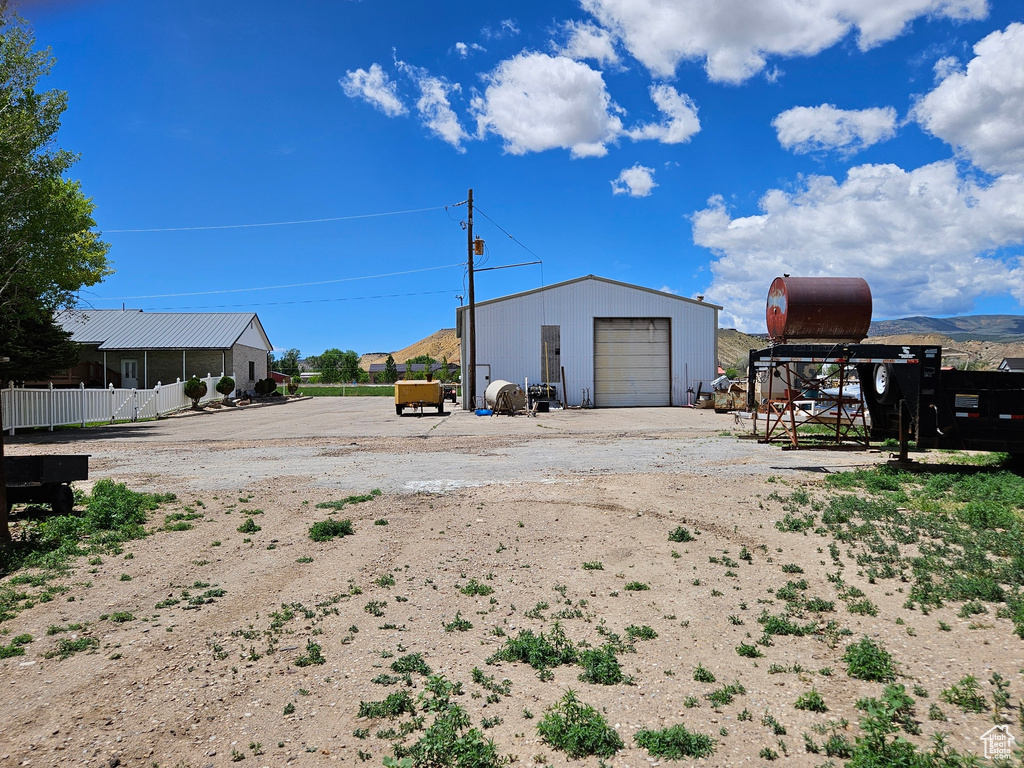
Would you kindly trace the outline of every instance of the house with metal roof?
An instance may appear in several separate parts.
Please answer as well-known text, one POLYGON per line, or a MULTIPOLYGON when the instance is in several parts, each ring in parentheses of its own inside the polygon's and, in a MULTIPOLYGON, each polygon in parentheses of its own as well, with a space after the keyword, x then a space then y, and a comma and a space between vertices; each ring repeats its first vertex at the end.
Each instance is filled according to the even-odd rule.
POLYGON ((256 313, 170 313, 135 310, 65 310, 55 319, 80 347, 80 365, 68 373, 68 382, 54 377, 54 383, 105 387, 111 384, 126 388, 149 388, 159 382, 164 383, 217 373, 234 377, 238 390, 252 390, 256 381, 268 377, 268 354, 273 348, 256 313))

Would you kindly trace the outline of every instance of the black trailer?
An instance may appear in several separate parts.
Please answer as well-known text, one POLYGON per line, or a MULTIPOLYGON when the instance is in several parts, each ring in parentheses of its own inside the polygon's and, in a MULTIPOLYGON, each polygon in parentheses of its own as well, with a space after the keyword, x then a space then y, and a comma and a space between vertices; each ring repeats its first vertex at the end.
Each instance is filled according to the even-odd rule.
POLYGON ((910 440, 920 448, 992 451, 1002 451, 1024 456, 1024 374, 995 371, 964 371, 942 368, 942 348, 934 345, 837 344, 783 344, 750 353, 748 408, 753 412, 766 405, 759 402, 755 388, 759 376, 763 379, 773 376, 790 383, 778 393, 791 404, 801 397, 811 394, 805 383, 786 379, 779 371, 788 372, 794 361, 805 361, 822 367, 834 365, 846 373, 847 379, 859 379, 860 397, 870 416, 869 436, 871 440, 897 439, 904 457, 910 440))
POLYGON ((73 492, 68 484, 73 481, 88 479, 88 455, 41 455, 37 456, 4 456, 4 466, 8 512, 13 504, 37 503, 50 505, 54 513, 63 515, 72 513, 74 502, 73 492))

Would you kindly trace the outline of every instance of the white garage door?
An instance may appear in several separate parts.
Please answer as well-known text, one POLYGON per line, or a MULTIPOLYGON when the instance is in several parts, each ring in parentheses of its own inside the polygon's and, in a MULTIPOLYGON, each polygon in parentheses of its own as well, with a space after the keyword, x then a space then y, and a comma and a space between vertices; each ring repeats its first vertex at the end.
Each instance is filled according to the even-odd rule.
POLYGON ((671 383, 670 378, 670 326, 668 318, 611 318, 595 320, 594 405, 598 407, 670 406, 671 383))

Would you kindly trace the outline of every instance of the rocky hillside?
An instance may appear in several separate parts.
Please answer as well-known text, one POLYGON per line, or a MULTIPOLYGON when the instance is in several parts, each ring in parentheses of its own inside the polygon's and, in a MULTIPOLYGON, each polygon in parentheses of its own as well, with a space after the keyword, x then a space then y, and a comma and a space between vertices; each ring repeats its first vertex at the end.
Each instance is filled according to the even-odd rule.
MULTIPOLYGON (((457 366, 460 362, 460 348, 458 339, 454 328, 450 329, 442 329, 400 350, 391 352, 396 363, 402 363, 409 359, 426 354, 439 361, 446 356, 449 363, 457 366)), ((368 369, 371 363, 385 363, 388 353, 382 353, 368 353, 361 356, 360 363, 363 369, 368 369)))

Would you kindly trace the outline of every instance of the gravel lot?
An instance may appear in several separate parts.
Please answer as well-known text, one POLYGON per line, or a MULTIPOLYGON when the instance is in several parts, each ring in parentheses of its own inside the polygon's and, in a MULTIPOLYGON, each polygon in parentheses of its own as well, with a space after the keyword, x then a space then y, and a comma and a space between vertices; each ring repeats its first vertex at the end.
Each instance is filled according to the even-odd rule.
MULTIPOLYGON (((597 757, 574 762, 539 738, 537 722, 570 689, 603 714, 625 743, 608 766, 656 766, 661 764, 633 742, 634 733, 681 724, 716 741, 708 766, 764 765, 764 749, 774 750, 787 765, 818 766, 827 758, 805 751, 802 733, 821 745, 830 722, 851 741, 859 734, 857 700, 881 693, 881 685, 847 677, 842 658, 846 639, 830 644, 820 636, 777 636, 759 660, 739 656, 736 647, 756 642, 762 610, 782 610, 776 593, 800 574, 808 594, 838 605, 818 621, 833 620, 853 638, 869 635, 894 653, 902 683, 931 692, 917 701, 918 744, 940 729, 957 749, 979 754, 991 714, 965 714, 943 703, 948 720, 937 724, 924 716, 943 688, 969 672, 983 682, 996 670, 1009 680, 1014 703, 1024 692, 1018 672, 1024 657, 1009 620, 988 614, 982 622, 959 617, 953 605, 925 615, 905 609, 901 586, 867 579, 850 553, 836 553, 847 589, 859 588, 878 608, 876 615, 847 612, 831 576, 827 536, 777 530, 787 493, 822 495, 824 474, 880 462, 880 454, 860 451, 789 451, 750 440, 730 416, 682 408, 555 412, 535 418, 479 417, 466 413, 396 417, 389 399, 317 398, 278 405, 191 413, 156 422, 8 437, 9 453, 89 452, 91 476, 179 496, 152 514, 152 536, 126 544, 125 553, 78 559, 68 573, 44 579, 40 588, 64 590, 0 621, 5 637, 32 636, 24 655, 0 660, 6 691, 0 714, 0 767, 89 765, 156 767, 380 765, 406 723, 405 745, 420 737, 409 715, 394 720, 359 714, 361 705, 406 690, 420 697, 426 678, 391 679, 392 662, 418 652, 433 671, 464 687, 455 700, 512 765, 599 767, 597 757), (627 683, 604 685, 581 681, 579 665, 558 666, 543 677, 524 663, 487 662, 506 640, 522 631, 553 632, 556 622, 573 643, 599 648, 631 627, 651 630, 618 657, 627 683), (314 522, 350 518, 355 534, 321 543, 308 535, 314 522), (91 638, 97 647, 61 659, 48 656, 62 641, 91 638), (797 697, 815 689, 828 704, 824 713, 795 709, 797 697), (383 492, 334 512, 316 505, 375 490, 383 492), (730 703, 714 704, 707 695, 734 682, 744 690, 730 703), (187 514, 191 528, 177 530, 164 525, 168 513, 187 514), (501 695, 475 681, 475 668, 507 692, 501 695), (688 542, 670 541, 668 534, 681 525, 694 534, 688 542), (694 680, 698 664, 715 674, 715 684, 694 680), (489 594, 466 592, 472 580, 494 590, 489 594), (769 715, 786 728, 783 736, 767 726, 769 715)), ((0 589, 37 589, 4 578, 0 589)))

